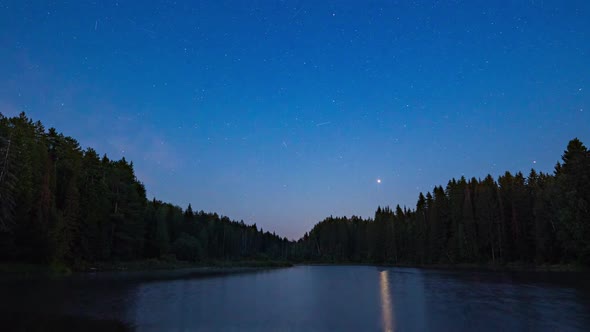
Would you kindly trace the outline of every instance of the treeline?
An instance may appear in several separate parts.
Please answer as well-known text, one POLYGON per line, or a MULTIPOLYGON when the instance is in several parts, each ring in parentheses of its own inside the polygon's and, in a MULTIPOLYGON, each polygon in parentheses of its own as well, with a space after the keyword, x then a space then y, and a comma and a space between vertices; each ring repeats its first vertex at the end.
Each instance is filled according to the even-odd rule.
POLYGON ((544 264, 579 262, 590 266, 590 151, 577 139, 570 141, 553 174, 536 173, 533 169, 529 175, 505 173, 496 180, 491 176, 481 179, 453 179, 444 187, 438 186, 425 195, 421 193, 415 209, 379 207, 373 219, 330 217, 319 223, 299 241, 292 242, 251 225, 233 221, 213 213, 194 212, 190 204, 186 210, 172 204, 146 198, 146 190, 135 176, 133 163, 101 157, 91 148, 82 151, 77 141, 26 117, 24 113, 9 119, 0 113, 0 261, 66 264, 72 266, 95 262, 165 258, 201 262, 217 260, 290 260, 300 262, 340 262, 410 264, 505 263, 514 262, 544 264))
POLYGON ((287 259, 290 241, 249 225, 202 211, 195 213, 190 205, 185 211, 177 206, 156 200, 147 200, 145 187, 135 176, 133 163, 125 160, 111 160, 106 156, 100 157, 91 147, 83 151, 75 139, 62 135, 52 128, 47 131, 40 122, 34 122, 23 113, 16 117, 8 118, 0 113, 0 261, 9 261, 76 265, 81 263, 166 257, 195 261, 262 259, 287 259))
POLYGON ((514 262, 539 264, 574 263, 590 264, 590 152, 577 138, 569 143, 560 163, 556 165, 554 174, 537 173, 533 169, 526 178, 521 172, 514 175, 507 172, 496 180, 490 175, 483 179, 453 179, 444 187, 438 186, 425 195, 420 194, 416 208, 411 210, 398 206, 393 210, 387 207, 377 209, 374 219, 366 220, 357 217, 347 218, 328 218, 319 223, 294 246, 294 253, 301 259, 307 261, 407 264, 506 263, 514 262))

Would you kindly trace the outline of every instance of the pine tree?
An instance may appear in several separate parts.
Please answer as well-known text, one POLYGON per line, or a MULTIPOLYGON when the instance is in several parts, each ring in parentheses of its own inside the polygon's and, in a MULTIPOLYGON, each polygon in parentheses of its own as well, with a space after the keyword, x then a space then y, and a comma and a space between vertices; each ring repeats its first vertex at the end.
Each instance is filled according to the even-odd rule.
POLYGON ((590 156, 588 150, 580 140, 576 139, 570 141, 562 157, 563 165, 556 169, 556 175, 557 185, 559 189, 559 197, 553 197, 558 203, 558 237, 563 245, 566 258, 573 258, 585 263, 590 263, 590 156))

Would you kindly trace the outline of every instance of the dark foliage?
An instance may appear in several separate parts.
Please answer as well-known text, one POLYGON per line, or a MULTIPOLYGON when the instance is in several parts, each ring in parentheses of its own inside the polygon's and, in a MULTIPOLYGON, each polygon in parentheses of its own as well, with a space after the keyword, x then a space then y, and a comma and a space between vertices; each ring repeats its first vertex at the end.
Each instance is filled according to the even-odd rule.
POLYGON ((450 180, 445 188, 438 186, 430 193, 420 195, 415 209, 411 210, 398 206, 393 210, 388 207, 377 209, 374 219, 364 220, 358 217, 346 218, 328 218, 319 223, 294 246, 293 253, 302 260, 326 262, 344 262, 406 264, 426 264, 486 263, 499 264, 514 262, 540 264, 580 263, 590 265, 590 152, 577 138, 569 143, 553 175, 540 173, 532 170, 526 178, 521 172, 514 175, 507 172, 496 181, 489 175, 482 180, 461 178, 450 180))
POLYGON ((330 217, 319 223, 299 241, 293 242, 257 228, 213 213, 195 212, 190 204, 186 209, 156 200, 147 200, 144 185, 135 177, 133 163, 101 157, 92 149, 82 150, 76 141, 29 119, 24 114, 8 119, 0 114, 0 260, 74 265, 86 263, 173 257, 194 262, 233 260, 262 260, 412 264, 501 263, 517 262, 543 264, 576 262, 590 265, 590 151, 576 138, 569 143, 553 174, 536 173, 533 169, 529 175, 505 173, 496 180, 491 176, 480 179, 454 179, 424 195, 420 194, 415 209, 379 207, 373 219, 330 217))
POLYGON ((261 259, 286 260, 290 242, 275 235, 252 226, 210 213, 200 212, 194 213, 190 205, 185 212, 179 207, 156 200, 147 201, 145 187, 135 176, 133 164, 123 159, 115 161, 106 156, 100 157, 92 148, 82 151, 76 140, 58 133, 52 128, 47 131, 39 121, 35 123, 23 114, 8 119, 0 114, 0 260, 76 266, 83 263, 129 260, 175 256, 179 259, 192 261, 261 259))

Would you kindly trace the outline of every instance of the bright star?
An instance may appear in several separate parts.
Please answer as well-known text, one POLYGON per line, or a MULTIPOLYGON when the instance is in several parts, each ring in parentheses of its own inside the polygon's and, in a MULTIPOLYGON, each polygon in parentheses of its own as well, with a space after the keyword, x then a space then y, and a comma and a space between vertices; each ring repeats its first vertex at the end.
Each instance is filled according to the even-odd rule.
POLYGON ((380 184, 381 183, 381 179, 377 179, 377 183, 380 184))

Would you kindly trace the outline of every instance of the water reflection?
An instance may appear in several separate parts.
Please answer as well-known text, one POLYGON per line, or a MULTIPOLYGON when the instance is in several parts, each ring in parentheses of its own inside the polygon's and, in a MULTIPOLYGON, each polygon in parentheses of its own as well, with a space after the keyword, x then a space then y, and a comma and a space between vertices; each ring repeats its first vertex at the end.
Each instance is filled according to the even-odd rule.
POLYGON ((380 294, 381 300, 382 320, 384 331, 390 332, 394 332, 394 318, 391 297, 390 289, 389 284, 388 273, 387 269, 380 272, 380 294))
POLYGON ((135 305, 137 284, 127 282, 112 278, 95 278, 91 275, 85 274, 68 277, 47 278, 37 277, 4 280, 0 277, 0 330, 8 331, 134 331, 133 317, 131 313, 135 305))
POLYGON ((399 268, 378 268, 366 266, 299 266, 294 268, 216 278, 181 278, 173 271, 169 272, 174 278, 161 275, 144 279, 125 273, 74 276, 62 279, 20 280, 0 280, 0 331, 37 331, 42 330, 71 331, 88 331, 87 326, 106 331, 179 331, 485 331, 587 331, 590 323, 590 278, 585 274, 572 274, 572 280, 567 280, 567 274, 484 273, 465 271, 426 270, 399 268))

